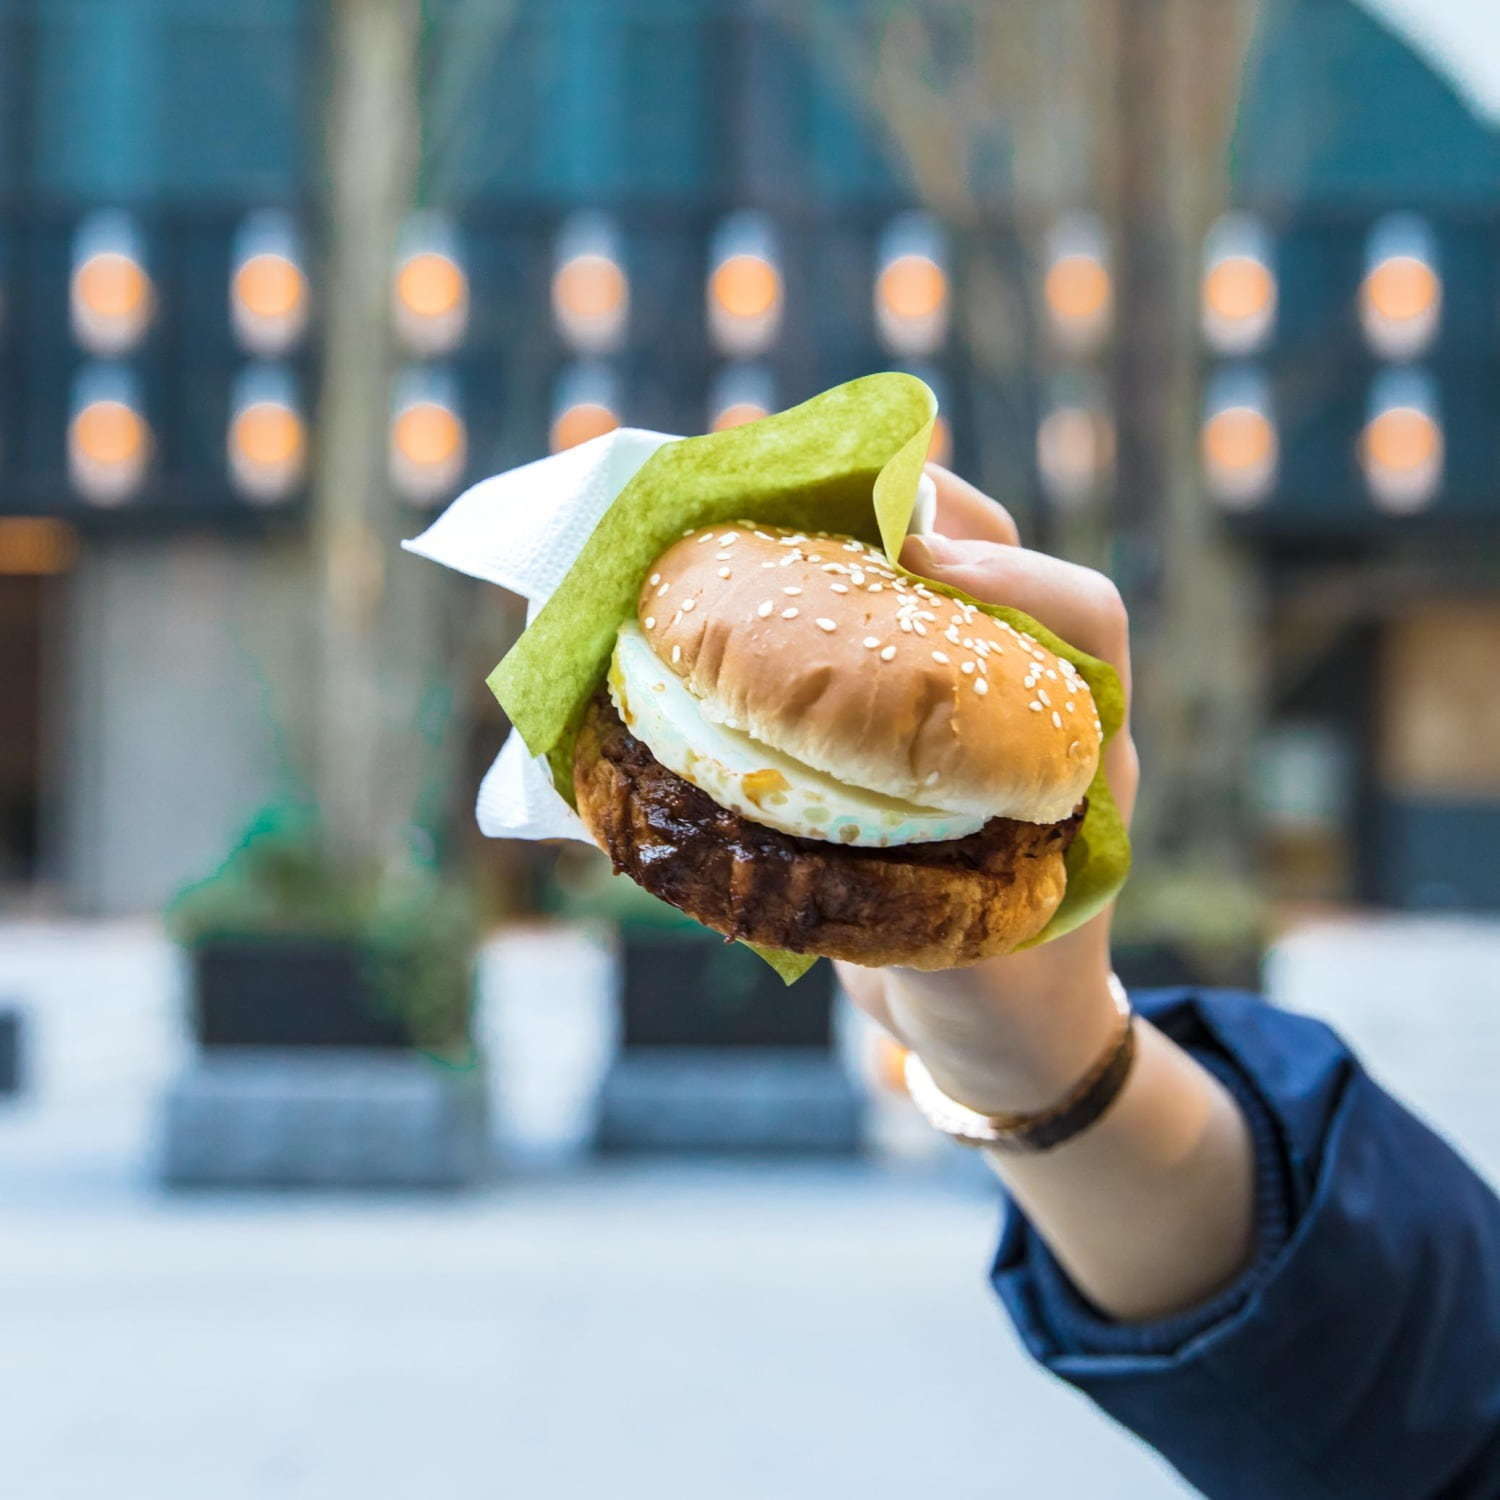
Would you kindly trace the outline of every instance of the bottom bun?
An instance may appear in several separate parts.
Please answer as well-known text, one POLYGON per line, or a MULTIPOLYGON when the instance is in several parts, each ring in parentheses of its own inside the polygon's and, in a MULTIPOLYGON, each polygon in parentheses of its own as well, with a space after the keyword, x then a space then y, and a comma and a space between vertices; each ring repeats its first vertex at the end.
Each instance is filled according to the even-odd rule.
POLYGON ((575 749, 574 776, 578 811, 617 871, 727 938, 870 966, 899 965, 928 971, 960 966, 1012 952, 1043 929, 1062 899, 1066 882, 1064 856, 1082 819, 1082 806, 1063 822, 1043 825, 998 818, 962 839, 883 848, 858 848, 796 837, 744 819, 661 765, 627 728, 603 692, 590 705, 575 749))

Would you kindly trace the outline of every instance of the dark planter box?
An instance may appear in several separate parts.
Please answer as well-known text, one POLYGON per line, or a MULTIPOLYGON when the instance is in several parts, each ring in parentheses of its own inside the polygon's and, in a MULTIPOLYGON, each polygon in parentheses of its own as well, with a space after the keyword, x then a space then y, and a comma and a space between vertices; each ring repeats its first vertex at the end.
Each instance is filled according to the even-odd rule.
POLYGON ((23 1028, 21 1015, 18 1010, 6 1009, 0 1011, 0 1096, 20 1093, 23 1078, 22 1049, 23 1028))
POLYGON ((193 950, 195 1032, 200 1045, 210 1048, 237 1046, 268 1047, 399 1048, 411 1045, 404 1025, 385 1008, 367 981, 362 953, 356 945, 323 939, 278 938, 274 939, 223 939, 206 942, 193 950))
POLYGON ((625 1048, 702 1047, 828 1048, 831 1040, 831 1012, 834 988, 831 965, 821 962, 793 986, 787 987, 771 968, 744 946, 697 931, 624 927, 623 932, 623 979, 620 993, 625 1048))

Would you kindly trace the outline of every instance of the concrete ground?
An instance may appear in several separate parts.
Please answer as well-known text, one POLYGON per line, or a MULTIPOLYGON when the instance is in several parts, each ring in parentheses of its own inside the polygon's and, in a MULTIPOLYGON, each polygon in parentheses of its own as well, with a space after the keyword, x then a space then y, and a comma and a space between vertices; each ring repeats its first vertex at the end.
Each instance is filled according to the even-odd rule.
POLYGON ((993 1241, 994 1205, 974 1192, 859 1167, 667 1165, 513 1180, 479 1197, 449 1201, 166 1200, 140 1193, 23 1207, 0 1235, 0 1405, 6 1493, 25 1500, 203 1500, 427 1500, 443 1492, 547 1500, 785 1500, 1104 1496, 1132 1500, 1183 1493, 1152 1456, 1026 1363, 980 1276, 993 1241))
POLYGON ((1149 1500, 1185 1493, 1153 1456, 1027 1362, 984 1281, 999 1212, 986 1178, 914 1158, 883 1167, 854 1163, 592 1165, 577 1153, 586 1104, 610 1044, 602 954, 587 942, 521 936, 489 956, 484 1026, 497 1060, 503 1143, 527 1166, 466 1197, 167 1196, 152 1184, 158 1091, 184 1057, 180 967, 152 926, 0 929, 0 995, 21 997, 32 1018, 31 1092, 0 1109, 0 1494, 26 1500, 422 1500, 447 1492, 532 1500, 908 1500, 913 1494, 972 1500, 1019 1496, 1149 1500))
MULTIPOLYGON (((180 968, 152 926, 0 928, 0 995, 22 999, 34 1024, 30 1093, 0 1112, 0 1495, 38 1500, 426 1500, 445 1491, 528 1500, 893 1500, 939 1494, 946 1500, 1153 1500, 1187 1493, 1152 1456, 1027 1362, 984 1283, 997 1209, 984 1181, 922 1159, 931 1139, 886 1121, 906 1158, 883 1167, 850 1163, 591 1165, 577 1155, 586 1104, 609 1045, 605 954, 586 941, 523 935, 489 955, 484 1026, 495 1056, 503 1145, 528 1167, 465 1197, 164 1196, 152 1181, 158 1091, 184 1057, 180 968)), ((1377 1070, 1500 1177, 1493 1081, 1500 1058, 1500 931, 1493 923, 1338 924, 1282 943, 1268 969, 1278 999, 1326 1014, 1361 1046, 1377 1070)))

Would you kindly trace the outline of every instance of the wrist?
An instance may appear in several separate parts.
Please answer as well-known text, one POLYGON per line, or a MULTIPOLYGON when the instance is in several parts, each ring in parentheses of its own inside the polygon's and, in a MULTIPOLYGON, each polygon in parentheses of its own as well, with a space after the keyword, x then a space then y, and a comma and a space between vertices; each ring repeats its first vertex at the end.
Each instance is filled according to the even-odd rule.
POLYGON ((1080 972, 1048 978, 1047 983, 1023 985, 979 970, 962 971, 961 976, 900 973, 889 989, 892 1018, 943 1094, 983 1114, 1029 1113, 1050 1108, 1073 1088, 1115 1038, 1120 1020, 1106 964, 1080 972))

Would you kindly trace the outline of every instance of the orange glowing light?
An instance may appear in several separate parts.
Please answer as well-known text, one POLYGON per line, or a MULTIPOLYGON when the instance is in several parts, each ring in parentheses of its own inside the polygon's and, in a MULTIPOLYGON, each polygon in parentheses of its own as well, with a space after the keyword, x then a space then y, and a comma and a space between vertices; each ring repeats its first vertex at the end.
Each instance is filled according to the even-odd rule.
POLYGON ((1365 458, 1372 468, 1394 473, 1411 473, 1420 471, 1436 463, 1441 450, 1441 435, 1436 423, 1428 414, 1414 407, 1396 406, 1380 412, 1366 427, 1363 439, 1365 458))
POLYGON ((931 317, 943 307, 948 293, 947 277, 941 267, 929 257, 917 254, 904 254, 890 261, 880 272, 877 283, 877 295, 887 314, 899 319, 918 319, 931 317))
POLYGON ((396 279, 396 295, 404 310, 414 319, 428 320, 451 318, 464 307, 467 297, 467 279, 461 267, 451 257, 435 251, 423 251, 409 257, 400 267, 396 279))
POLYGON ((141 319, 150 307, 151 284, 143 268, 133 258, 118 252, 99 252, 89 257, 75 272, 74 291, 79 305, 90 316, 103 322, 129 322, 141 319))
POLYGON ((392 435, 393 444, 402 459, 415 469, 434 469, 451 464, 462 451, 465 440, 464 429, 457 415, 450 409, 433 401, 420 401, 403 408, 395 418, 392 435))
POLYGON ((628 284, 622 268, 606 255, 584 252, 569 259, 555 273, 552 289, 554 307, 559 318, 586 322, 607 319, 621 312, 628 295, 628 284))
POLYGON ((781 295, 781 279, 776 267, 761 256, 743 253, 729 256, 714 269, 710 283, 710 295, 722 312, 732 318, 750 320, 766 318, 775 310, 781 295))
POLYGON ((112 468, 135 463, 143 457, 149 442, 149 434, 143 418, 129 406, 118 400, 103 399, 89 403, 74 418, 70 427, 70 440, 79 454, 95 465, 112 468))
POLYGON ((269 470, 293 470, 300 467, 305 449, 305 427, 297 413, 279 402, 260 401, 248 404, 235 415, 230 431, 230 442, 237 456, 248 466, 269 470))
POLYGON ((1049 268, 1044 279, 1044 297, 1051 314, 1059 323, 1072 324, 1091 322, 1102 317, 1109 305, 1111 290, 1109 273, 1094 255, 1075 253, 1059 257, 1049 268))
POLYGON ((1370 271, 1365 281, 1364 292, 1370 308, 1382 319, 1397 323, 1423 318, 1434 310, 1440 295, 1440 284, 1436 273, 1428 263, 1412 255, 1394 255, 1383 260, 1370 271))
POLYGON ((601 403, 585 401, 570 406, 557 415, 552 425, 550 437, 552 452, 559 452, 608 433, 620 427, 620 419, 617 413, 601 403))
POLYGON ((253 317, 269 321, 292 319, 301 309, 306 296, 306 281, 301 269, 284 255, 267 252, 251 256, 238 266, 232 280, 232 295, 236 304, 253 317))
POLYGON ((1275 284, 1269 268, 1259 260, 1247 255, 1231 255, 1220 259, 1211 266, 1204 279, 1203 292, 1205 306, 1215 316, 1229 322, 1238 322, 1260 316, 1267 311, 1275 297, 1275 284))
POLYGON ((1266 415, 1253 407, 1233 406, 1217 412, 1204 425, 1201 441, 1204 464, 1211 470, 1227 473, 1248 473, 1264 468, 1274 461, 1276 450, 1275 431, 1266 415))
POLYGON ((768 415, 767 410, 754 402, 743 401, 732 403, 723 408, 715 417, 712 424, 712 431, 723 431, 760 420, 768 415))
POLYGON ((44 517, 0 517, 0 575, 51 575, 65 572, 72 566, 77 554, 78 540, 74 528, 64 522, 44 517))

